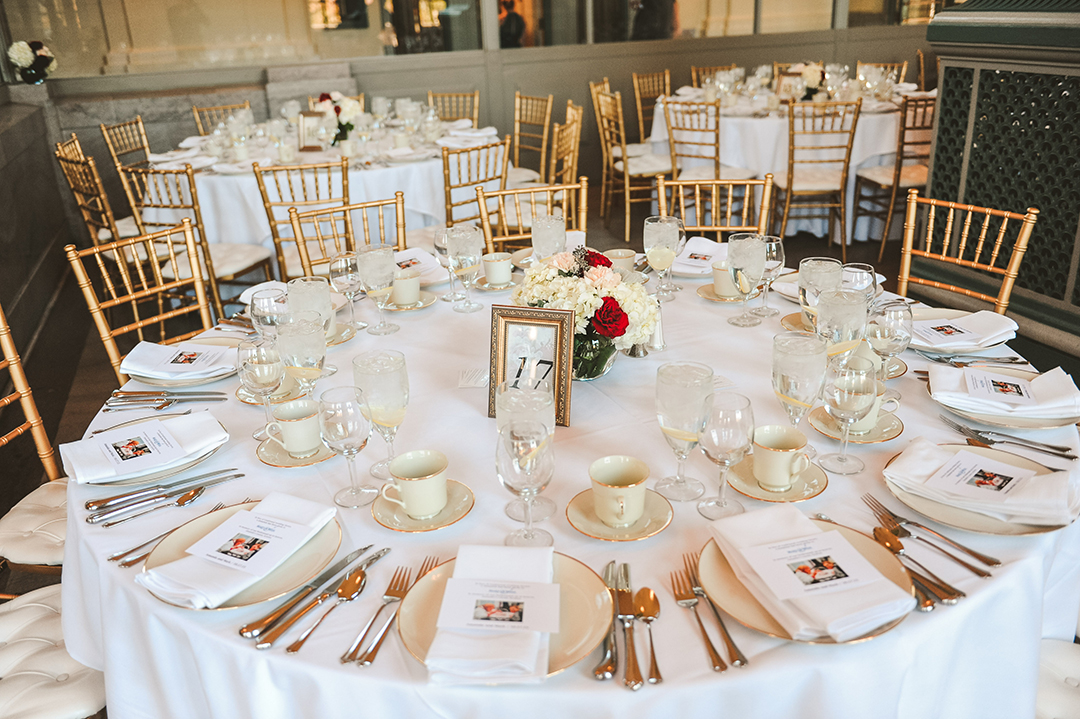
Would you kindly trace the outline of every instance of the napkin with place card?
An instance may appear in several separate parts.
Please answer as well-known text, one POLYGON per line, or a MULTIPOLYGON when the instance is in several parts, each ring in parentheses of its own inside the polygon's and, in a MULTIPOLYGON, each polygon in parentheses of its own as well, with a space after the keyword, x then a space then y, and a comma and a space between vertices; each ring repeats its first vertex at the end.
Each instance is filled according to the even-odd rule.
MULTIPOLYGON (((425 660, 431 683, 442 685, 476 685, 543 682, 548 668, 549 634, 545 632, 527 631, 448 628, 442 627, 437 630, 425 660)), ((551 583, 553 576, 553 549, 549 547, 535 548, 466 545, 461 547, 455 562, 453 578, 467 580, 493 580, 507 582, 551 583)))
POLYGON ((473 128, 471 127, 459 129, 453 129, 448 132, 449 136, 460 137, 477 138, 498 137, 498 131, 496 127, 492 126, 487 126, 480 128, 473 128))
POLYGON ((185 415, 145 422, 100 433, 84 439, 60 445, 60 456, 67 476, 76 483, 106 483, 136 478, 140 476, 166 470, 207 454, 228 441, 230 435, 209 410, 185 415))
POLYGON ((988 310, 984 310, 952 319, 933 319, 927 320, 916 317, 913 323, 914 344, 923 347, 928 347, 947 352, 950 348, 975 346, 986 348, 1014 339, 1018 325, 1012 319, 988 310))
POLYGON ((882 471, 886 480, 906 492, 947 505, 989 516, 1004 521, 1040 525, 1067 525, 1080 511, 1080 484, 1070 481, 1070 471, 1059 471, 1033 476, 1031 471, 1008 466, 1008 460, 994 461, 967 451, 955 452, 919 437, 882 471))
POLYGON ((148 153, 147 158, 148 162, 156 164, 192 158, 200 154, 199 148, 195 147, 170 151, 165 153, 148 153))
POLYGON ((672 272, 687 275, 712 276, 712 265, 715 261, 726 259, 727 253, 727 246, 704 237, 696 236, 688 239, 682 250, 672 264, 672 272))
POLYGON ((237 348, 187 342, 165 345, 142 341, 121 361, 120 369, 124 374, 135 375, 160 380, 183 380, 210 379, 231 374, 236 368, 237 348))
POLYGON ((187 149, 200 147, 212 139, 210 135, 204 136, 197 136, 188 137, 178 143, 178 147, 187 149))
POLYGON ((447 276, 446 271, 435 257, 422 248, 414 247, 394 253, 394 260, 399 269, 416 269, 421 273, 420 280, 421 285, 444 281, 447 276))
POLYGON ((224 555, 220 561, 203 558, 199 541, 187 550, 191 552, 182 558, 136 575, 135 581, 166 601, 193 609, 214 608, 251 586, 278 567, 335 517, 336 509, 288 494, 273 492, 246 514, 228 519, 217 531, 226 530, 223 543, 209 551, 224 555), (253 562, 263 551, 269 559, 256 573, 228 565, 229 560, 253 562), (275 541, 281 542, 285 549, 273 553, 275 541), (234 520, 237 531, 232 530, 234 520))
POLYGON ((972 366, 961 368, 935 363, 928 366, 931 394, 934 399, 944 405, 963 411, 1007 417, 1043 419, 1061 419, 1080 417, 1080 393, 1072 377, 1059 367, 1039 375, 1028 381, 1005 373, 995 373, 993 366, 972 366))
POLYGON ((828 636, 838 642, 855 639, 910 612, 915 606, 914 598, 882 575, 837 533, 823 531, 791 504, 780 504, 719 520, 710 525, 713 535, 737 577, 754 597, 795 640, 814 640, 828 636), (812 556, 804 560, 787 561, 765 554, 782 552, 799 541, 820 543, 827 556, 812 556), (785 599, 778 596, 773 581, 794 581, 792 592, 784 592, 785 599))

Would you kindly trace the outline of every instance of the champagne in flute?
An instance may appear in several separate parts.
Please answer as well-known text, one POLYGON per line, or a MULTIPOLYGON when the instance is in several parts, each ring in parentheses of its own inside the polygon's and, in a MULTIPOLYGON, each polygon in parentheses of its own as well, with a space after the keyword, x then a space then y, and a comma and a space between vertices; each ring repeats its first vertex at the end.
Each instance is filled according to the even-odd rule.
POLYGON ((537 496, 549 484, 554 472, 555 459, 550 429, 540 422, 517 420, 507 425, 499 434, 496 450, 496 471, 500 483, 524 501, 524 527, 509 534, 503 543, 510 546, 551 546, 555 540, 550 533, 533 527, 532 506, 537 496))
POLYGON ((665 302, 673 299, 673 286, 667 281, 667 275, 676 257, 683 232, 682 223, 678 218, 666 216, 653 216, 646 218, 643 230, 643 245, 649 265, 659 274, 659 282, 656 295, 659 302, 665 302))
MULTIPOLYGON (((907 349, 912 338, 912 316, 910 304, 902 301, 892 300, 875 305, 871 308, 867 322, 866 337, 872 349, 882 360, 877 379, 884 383, 888 377, 889 363, 894 357, 907 349)), ((898 399, 902 396, 896 390, 888 389, 882 399, 898 399)))
POLYGON ((284 363, 277 348, 272 340, 260 339, 241 341, 238 347, 238 373, 242 385, 247 391, 261 399, 264 408, 266 420, 263 426, 256 430, 252 435, 253 439, 262 440, 267 439, 266 425, 273 421, 269 398, 281 385, 285 372, 284 363))
POLYGON ((367 328, 368 333, 374 335, 386 335, 394 333, 400 329, 398 325, 386 322, 385 315, 385 306, 389 300, 391 287, 397 267, 394 262, 393 248, 388 246, 369 246, 358 252, 358 267, 361 280, 365 290, 375 303, 379 313, 379 324, 367 328))

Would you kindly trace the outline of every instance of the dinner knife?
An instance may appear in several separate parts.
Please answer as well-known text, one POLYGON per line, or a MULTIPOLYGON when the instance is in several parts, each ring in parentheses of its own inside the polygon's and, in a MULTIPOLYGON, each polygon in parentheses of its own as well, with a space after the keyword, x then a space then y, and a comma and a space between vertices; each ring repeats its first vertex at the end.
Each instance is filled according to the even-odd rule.
MULTIPOLYGON (((343 574, 341 578, 326 587, 323 591, 300 610, 274 628, 264 633, 256 645, 257 649, 263 650, 271 647, 275 641, 283 635, 300 619, 333 595, 347 574, 343 574)), ((359 564, 357 568, 365 570, 388 553, 391 548, 384 548, 376 552, 359 564)))
POLYGON ((626 662, 624 676, 624 685, 635 691, 643 686, 643 681, 638 664, 634 642, 634 629, 633 624, 636 618, 636 613, 630 579, 629 564, 623 563, 619 567, 616 592, 618 608, 618 618, 622 622, 624 633, 624 642, 626 654, 626 662))
POLYGON ((153 391, 136 391, 114 390, 111 394, 112 398, 135 397, 171 397, 194 396, 227 396, 225 392, 217 391, 173 391, 169 390, 153 391))
POLYGON ((371 548, 374 544, 369 544, 350 553, 346 556, 299 589, 298 593, 269 614, 240 628, 239 632, 242 637, 252 639, 269 630, 290 610, 313 591, 329 580, 371 548))
MULTIPOLYGON (((96 512, 86 516, 86 523, 96 524, 127 512, 155 505, 167 500, 182 495, 194 487, 187 486, 172 490, 160 495, 156 495, 139 501, 110 509, 103 512, 96 512)), ((201 486, 208 488, 238 478, 247 476, 243 473, 235 473, 213 479, 209 481, 198 483, 194 486, 201 486)))
POLYGON ((226 468, 228 469, 217 470, 193 477, 181 479, 167 484, 156 485, 133 491, 96 500, 86 501, 85 508, 90 512, 135 500, 152 495, 158 492, 163 492, 175 489, 188 484, 196 484, 200 481, 223 473, 236 472, 238 468, 226 468))
MULTIPOLYGON (((611 679, 617 670, 618 664, 617 642, 616 638, 617 630, 617 617, 613 614, 609 629, 602 642, 602 658, 593 671, 596 680, 604 680, 611 679)), ((603 578, 612 599, 613 603, 617 602, 616 589, 616 578, 617 566, 614 560, 606 565, 603 572, 603 578)))
POLYGON ((167 401, 172 403, 191 402, 207 402, 226 401, 229 397, 220 395, 175 395, 127 397, 112 397, 106 400, 105 407, 125 407, 141 405, 151 406, 167 401))

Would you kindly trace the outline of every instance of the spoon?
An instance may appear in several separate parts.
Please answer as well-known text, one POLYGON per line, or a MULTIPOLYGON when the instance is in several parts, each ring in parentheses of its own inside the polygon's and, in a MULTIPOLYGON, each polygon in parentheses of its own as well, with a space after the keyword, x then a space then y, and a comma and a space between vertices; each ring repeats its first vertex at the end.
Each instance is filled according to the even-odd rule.
POLYGON ((337 590, 338 600, 332 605, 294 642, 286 649, 287 653, 292 654, 298 652, 307 639, 328 615, 341 604, 352 600, 359 596, 366 584, 366 572, 362 569, 357 569, 346 577, 339 586, 337 590))
POLYGON ((146 510, 121 519, 105 522, 101 526, 106 528, 120 524, 135 518, 140 517, 157 510, 168 507, 182 507, 194 502, 202 495, 206 488, 205 486, 199 486, 180 496, 174 501, 152 507, 146 510))
POLYGON ((648 683, 657 684, 663 681, 657 663, 651 627, 652 622, 658 618, 660 611, 659 601, 654 591, 647 587, 643 587, 635 595, 636 618, 647 624, 650 644, 650 665, 648 683))
POLYGON ((900 557, 906 558, 925 572, 927 576, 923 582, 927 590, 945 604, 954 604, 960 599, 966 596, 963 592, 945 582, 939 577, 905 552, 903 545, 897 537, 883 527, 875 527, 873 533, 875 539, 887 549, 900 557))

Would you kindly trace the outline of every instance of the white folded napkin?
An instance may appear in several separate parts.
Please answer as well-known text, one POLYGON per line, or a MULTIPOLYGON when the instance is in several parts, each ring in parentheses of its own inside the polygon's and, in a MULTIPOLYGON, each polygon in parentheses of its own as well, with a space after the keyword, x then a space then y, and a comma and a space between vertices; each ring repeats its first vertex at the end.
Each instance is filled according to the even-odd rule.
POLYGON ((688 239, 683 249, 672 264, 672 272, 704 276, 712 274, 712 264, 719 260, 726 259, 727 251, 727 246, 704 237, 697 236, 688 239), (708 256, 708 259, 692 259, 690 255, 701 255, 708 256))
POLYGON ((152 163, 161 163, 193 157, 199 154, 199 149, 195 147, 176 150, 174 150, 164 153, 148 153, 147 160, 152 163))
POLYGON ((894 84, 893 88, 893 92, 902 94, 908 92, 915 91, 919 88, 917 83, 902 82, 894 84))
MULTIPOLYGON (((425 659, 431 683, 446 685, 525 683, 540 683, 546 677, 548 665, 549 634, 539 632, 517 632, 481 630, 438 629, 425 659)), ((549 547, 533 548, 463 545, 459 550, 454 569, 454 577, 460 579, 483 579, 551 583, 553 576, 553 549, 549 547)))
MULTIPOLYGON (((933 345, 926 345, 925 340, 916 337, 915 344, 946 350, 951 347, 976 345, 980 347, 989 347, 1014 338, 1018 326, 1016 322, 1007 317, 988 310, 984 310, 972 314, 949 320, 940 320, 944 324, 952 324, 982 336, 977 340, 973 341, 969 336, 959 335, 953 339, 943 338, 936 340, 933 345)), ((917 314, 914 319, 918 321, 923 321, 917 314)))
POLYGON ((200 147, 212 138, 209 136, 190 136, 178 143, 178 147, 187 149, 200 147))
POLYGON ((683 98, 695 96, 704 94, 703 89, 690 86, 681 86, 675 91, 675 95, 683 98))
POLYGON ((1061 525, 1070 523, 1080 511, 1080 493, 1077 482, 1070 481, 1070 471, 1058 471, 1037 476, 1023 482, 999 501, 984 501, 968 496, 960 495, 938 487, 929 486, 925 483, 954 456, 955 452, 937 445, 919 436, 883 472, 886 479, 904 491, 941 503, 992 517, 1004 521, 1040 525, 1061 525))
MULTIPOLYGON (((136 575, 135 581, 163 599, 176 604, 196 609, 216 607, 257 582, 261 577, 233 568, 222 566, 193 555, 187 555, 182 558, 136 575)), ((291 495, 275 492, 270 494, 250 511, 297 524, 304 524, 311 528, 309 539, 335 516, 336 509, 291 495)), ((291 555, 284 555, 276 568, 291 555)))
POLYGON ((135 478, 142 475, 159 472, 184 463, 203 455, 228 441, 230 435, 209 410, 160 420, 162 424, 179 444, 184 452, 183 456, 166 464, 162 464, 127 473, 118 472, 118 467, 104 455, 96 438, 90 438, 60 445, 60 455, 67 476, 76 483, 105 483, 135 478))
MULTIPOLYGON (((184 170, 186 165, 190 165, 193 170, 199 170, 213 165, 217 162, 216 158, 202 155, 194 155, 184 159, 161 162, 157 162, 151 161, 155 169, 166 170, 184 170)), ((248 165, 249 170, 251 165, 248 165)))
POLYGON ((810 640, 830 636, 839 643, 858 637, 911 611, 915 605, 915 599, 885 578, 852 588, 821 595, 785 600, 778 600, 738 550, 818 534, 822 531, 791 504, 781 504, 719 520, 710 525, 713 535, 737 577, 751 593, 795 640, 810 640))
POLYGON ((487 143, 490 136, 480 137, 469 137, 447 136, 436 139, 435 144, 441 147, 446 147, 452 149, 466 149, 479 146, 487 143))
POLYGON ((171 345, 163 345, 142 341, 121 361, 120 372, 156 379, 198 379, 209 378, 231 374, 236 367, 237 352, 236 348, 228 348, 212 363, 197 369, 173 371, 161 364, 179 352, 193 352, 220 351, 219 347, 184 342, 171 345))
POLYGON ((902 91, 899 93, 903 96, 914 98, 932 98, 937 97, 937 88, 927 91, 918 91, 916 90, 902 91))
MULTIPOLYGON (((1011 404, 969 394, 964 369, 932 362, 928 367, 932 397, 940 403, 963 411, 1007 417, 1051 419, 1065 419, 1080 416, 1080 392, 1077 388, 1072 377, 1059 367, 1031 379, 1031 387, 1036 403, 1024 405, 1011 404)), ((977 367, 989 373, 994 373, 994 367, 977 367)))
POLYGON ((487 137, 498 137, 498 131, 496 127, 492 126, 477 128, 451 129, 448 134, 452 136, 461 137, 472 137, 476 138, 487 137))
POLYGON ((396 158, 411 156, 418 151, 408 146, 405 147, 397 147, 386 150, 383 154, 385 157, 396 158))
POLYGON ((894 111, 898 109, 898 105, 890 101, 886 101, 864 98, 861 111, 868 113, 881 113, 894 111))
POLYGON ((420 279, 421 285, 446 280, 446 269, 441 266, 438 259, 422 248, 414 247, 395 253, 394 258, 396 263, 400 266, 407 263, 409 268, 418 270, 421 274, 420 279))
POLYGON ((566 251, 571 252, 580 247, 584 247, 586 242, 586 234, 584 231, 572 230, 568 230, 566 233, 566 242, 565 247, 566 251))
POLYGON ((279 281, 267 281, 248 288, 238 297, 239 301, 243 304, 250 304, 252 298, 255 293, 262 290, 275 289, 279 289, 287 292, 287 285, 279 281))
POLYGON ((463 118, 452 121, 443 123, 444 128, 448 131, 455 130, 472 129, 472 121, 468 119, 463 118))

